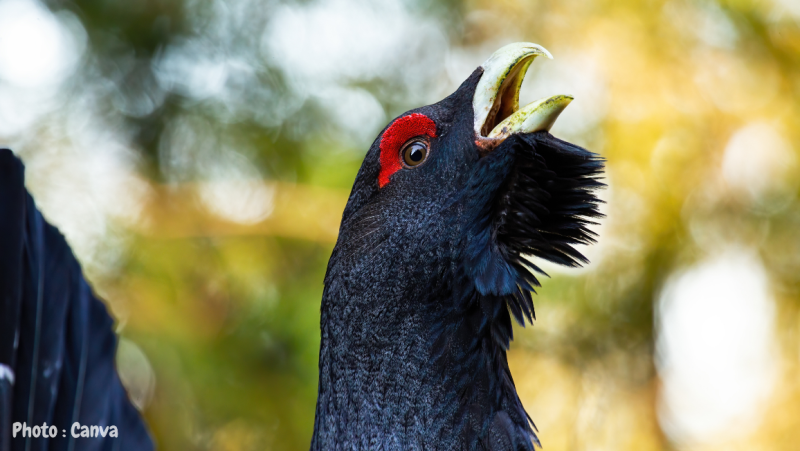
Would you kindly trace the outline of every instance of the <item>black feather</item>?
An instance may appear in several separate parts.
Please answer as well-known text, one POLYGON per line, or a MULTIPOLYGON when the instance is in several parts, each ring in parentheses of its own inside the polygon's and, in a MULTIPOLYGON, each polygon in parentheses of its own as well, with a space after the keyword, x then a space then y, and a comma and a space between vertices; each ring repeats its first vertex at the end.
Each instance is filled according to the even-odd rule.
POLYGON ((534 319, 534 307, 530 293, 539 283, 534 272, 545 274, 525 257, 534 256, 568 266, 578 266, 588 261, 572 246, 594 242, 592 232, 585 227, 593 223, 585 219, 601 217, 593 190, 605 186, 598 181, 603 169, 603 159, 584 149, 560 140, 545 132, 511 136, 476 164, 458 202, 465 215, 467 224, 461 239, 461 272, 457 280, 461 291, 475 293, 462 298, 462 306, 445 313, 453 321, 467 313, 472 302, 481 305, 481 322, 472 331, 472 341, 481 343, 482 352, 463 354, 458 368, 465 373, 454 386, 458 393, 471 394, 479 403, 482 395, 471 388, 472 380, 466 376, 483 365, 492 368, 487 389, 495 401, 484 405, 482 432, 476 437, 485 449, 530 450, 538 442, 532 422, 519 401, 508 367, 505 353, 512 337, 511 315, 521 325, 534 319))
POLYGON ((115 362, 117 339, 113 331, 113 322, 103 303, 94 296, 63 236, 45 220, 24 188, 23 167, 9 150, 0 151, 0 281, 0 362, 7 377, 0 377, 0 450, 153 450, 153 443, 138 412, 129 400, 116 371, 115 362), (21 431, 12 439, 12 425, 16 421, 28 426, 55 425, 59 431, 54 438, 23 438, 21 431), (73 438, 70 430, 76 421, 81 425, 117 428, 118 437, 73 438))

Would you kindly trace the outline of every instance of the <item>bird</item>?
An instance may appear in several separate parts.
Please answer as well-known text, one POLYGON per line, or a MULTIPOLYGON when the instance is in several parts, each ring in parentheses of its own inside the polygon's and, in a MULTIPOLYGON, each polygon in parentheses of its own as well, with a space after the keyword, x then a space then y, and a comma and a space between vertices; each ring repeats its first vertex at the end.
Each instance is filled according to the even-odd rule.
POLYGON ((154 449, 153 441, 138 411, 131 402, 121 382, 115 366, 117 338, 113 330, 113 321, 104 304, 93 293, 63 235, 46 221, 24 186, 24 165, 7 149, 0 149, 0 451, 111 450, 145 451, 154 449))
POLYGON ((496 51, 451 94, 440 102, 408 111, 392 120, 372 143, 357 175, 342 217, 339 234, 326 270, 321 306, 318 396, 311 450, 532 450, 541 444, 516 391, 507 359, 514 321, 524 326, 535 318, 532 294, 540 284, 536 275, 547 275, 531 257, 574 268, 589 261, 574 246, 596 242, 591 227, 601 215, 596 190, 602 187, 603 157, 553 136, 548 131, 573 97, 559 94, 519 107, 519 89, 533 59, 551 54, 539 44, 512 43, 496 51))
MULTIPOLYGON (((536 319, 532 296, 545 273, 532 257, 573 268, 589 262, 574 246, 594 244, 596 235, 589 229, 601 215, 596 191, 603 187, 604 158, 581 147, 559 139, 548 133, 559 115, 573 99, 567 95, 552 96, 519 108, 519 89, 530 65, 538 56, 553 57, 541 45, 512 43, 496 51, 451 94, 440 102, 411 110, 390 121, 371 145, 356 176, 324 278, 320 314, 319 381, 310 450, 532 450, 541 445, 535 425, 518 397, 507 359, 515 322, 523 326, 536 319)), ((117 339, 110 314, 93 292, 64 237, 45 220, 24 185, 24 165, 7 149, 0 149, 0 450, 155 449, 148 428, 125 391, 114 364, 117 339), (104 436, 82 437, 73 433, 76 424, 105 427, 104 436)))

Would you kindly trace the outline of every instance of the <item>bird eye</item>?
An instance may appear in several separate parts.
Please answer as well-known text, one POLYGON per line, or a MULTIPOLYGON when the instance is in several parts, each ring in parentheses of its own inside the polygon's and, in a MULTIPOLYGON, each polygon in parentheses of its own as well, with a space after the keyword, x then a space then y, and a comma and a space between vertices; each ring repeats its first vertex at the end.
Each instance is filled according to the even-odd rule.
POLYGON ((428 146, 426 142, 419 140, 413 140, 407 144, 402 148, 401 152, 405 166, 411 168, 419 165, 425 161, 428 155, 428 146))

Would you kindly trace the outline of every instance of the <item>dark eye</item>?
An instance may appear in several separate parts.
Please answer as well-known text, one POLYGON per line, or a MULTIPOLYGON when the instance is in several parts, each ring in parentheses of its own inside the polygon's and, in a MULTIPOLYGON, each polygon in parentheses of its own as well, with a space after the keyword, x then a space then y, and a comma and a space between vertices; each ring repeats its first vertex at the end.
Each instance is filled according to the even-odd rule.
POLYGON ((408 167, 415 167, 425 161, 428 155, 428 146, 426 142, 418 140, 414 140, 405 145, 401 151, 404 164, 408 167))

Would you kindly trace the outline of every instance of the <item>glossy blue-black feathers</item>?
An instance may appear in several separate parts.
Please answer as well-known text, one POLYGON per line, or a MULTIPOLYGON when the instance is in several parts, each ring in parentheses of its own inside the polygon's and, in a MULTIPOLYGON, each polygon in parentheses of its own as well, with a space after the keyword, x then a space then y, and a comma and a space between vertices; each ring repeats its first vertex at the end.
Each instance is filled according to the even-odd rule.
POLYGON ((469 442, 472 449, 531 450, 538 441, 533 423, 517 398, 505 354, 512 338, 512 316, 521 326, 535 317, 531 294, 539 283, 534 272, 544 273, 528 259, 534 256, 569 266, 578 266, 587 260, 572 246, 593 242, 593 233, 586 227, 593 223, 588 219, 602 216, 597 209, 599 202, 592 191, 604 186, 598 179, 602 174, 603 160, 595 154, 556 138, 545 132, 511 136, 475 165, 456 203, 463 215, 460 251, 456 258, 460 269, 453 276, 453 305, 441 310, 435 337, 440 341, 464 340, 470 343, 466 350, 451 358, 459 363, 454 368, 453 396, 462 399, 473 396, 476 403, 483 403, 481 428, 465 427, 477 436, 469 442), (486 393, 474 390, 476 372, 487 371, 486 393))
POLYGON ((115 368, 116 337, 113 331, 113 322, 103 303, 94 296, 63 236, 44 219, 24 187, 24 167, 10 151, 3 149, 0 153, 0 361, 6 377, 0 377, 0 450, 153 450, 153 443, 138 412, 128 399, 115 368), (30 426, 55 425, 59 431, 54 438, 23 438, 21 433, 11 438, 12 426, 16 421, 30 426), (71 429, 76 422, 81 425, 107 427, 116 426, 119 437, 74 438, 71 429))
POLYGON ((605 186, 597 179, 602 175, 603 160, 595 154, 572 144, 560 140, 545 132, 511 136, 496 149, 478 162, 460 198, 467 215, 461 261, 466 275, 481 295, 509 296, 509 306, 519 322, 524 323, 523 316, 530 321, 534 313, 529 295, 539 283, 534 273, 546 274, 526 257, 532 256, 574 268, 588 261, 573 245, 594 243, 594 233, 587 227, 594 223, 589 219, 601 217, 597 207, 600 202, 592 191, 605 186))

